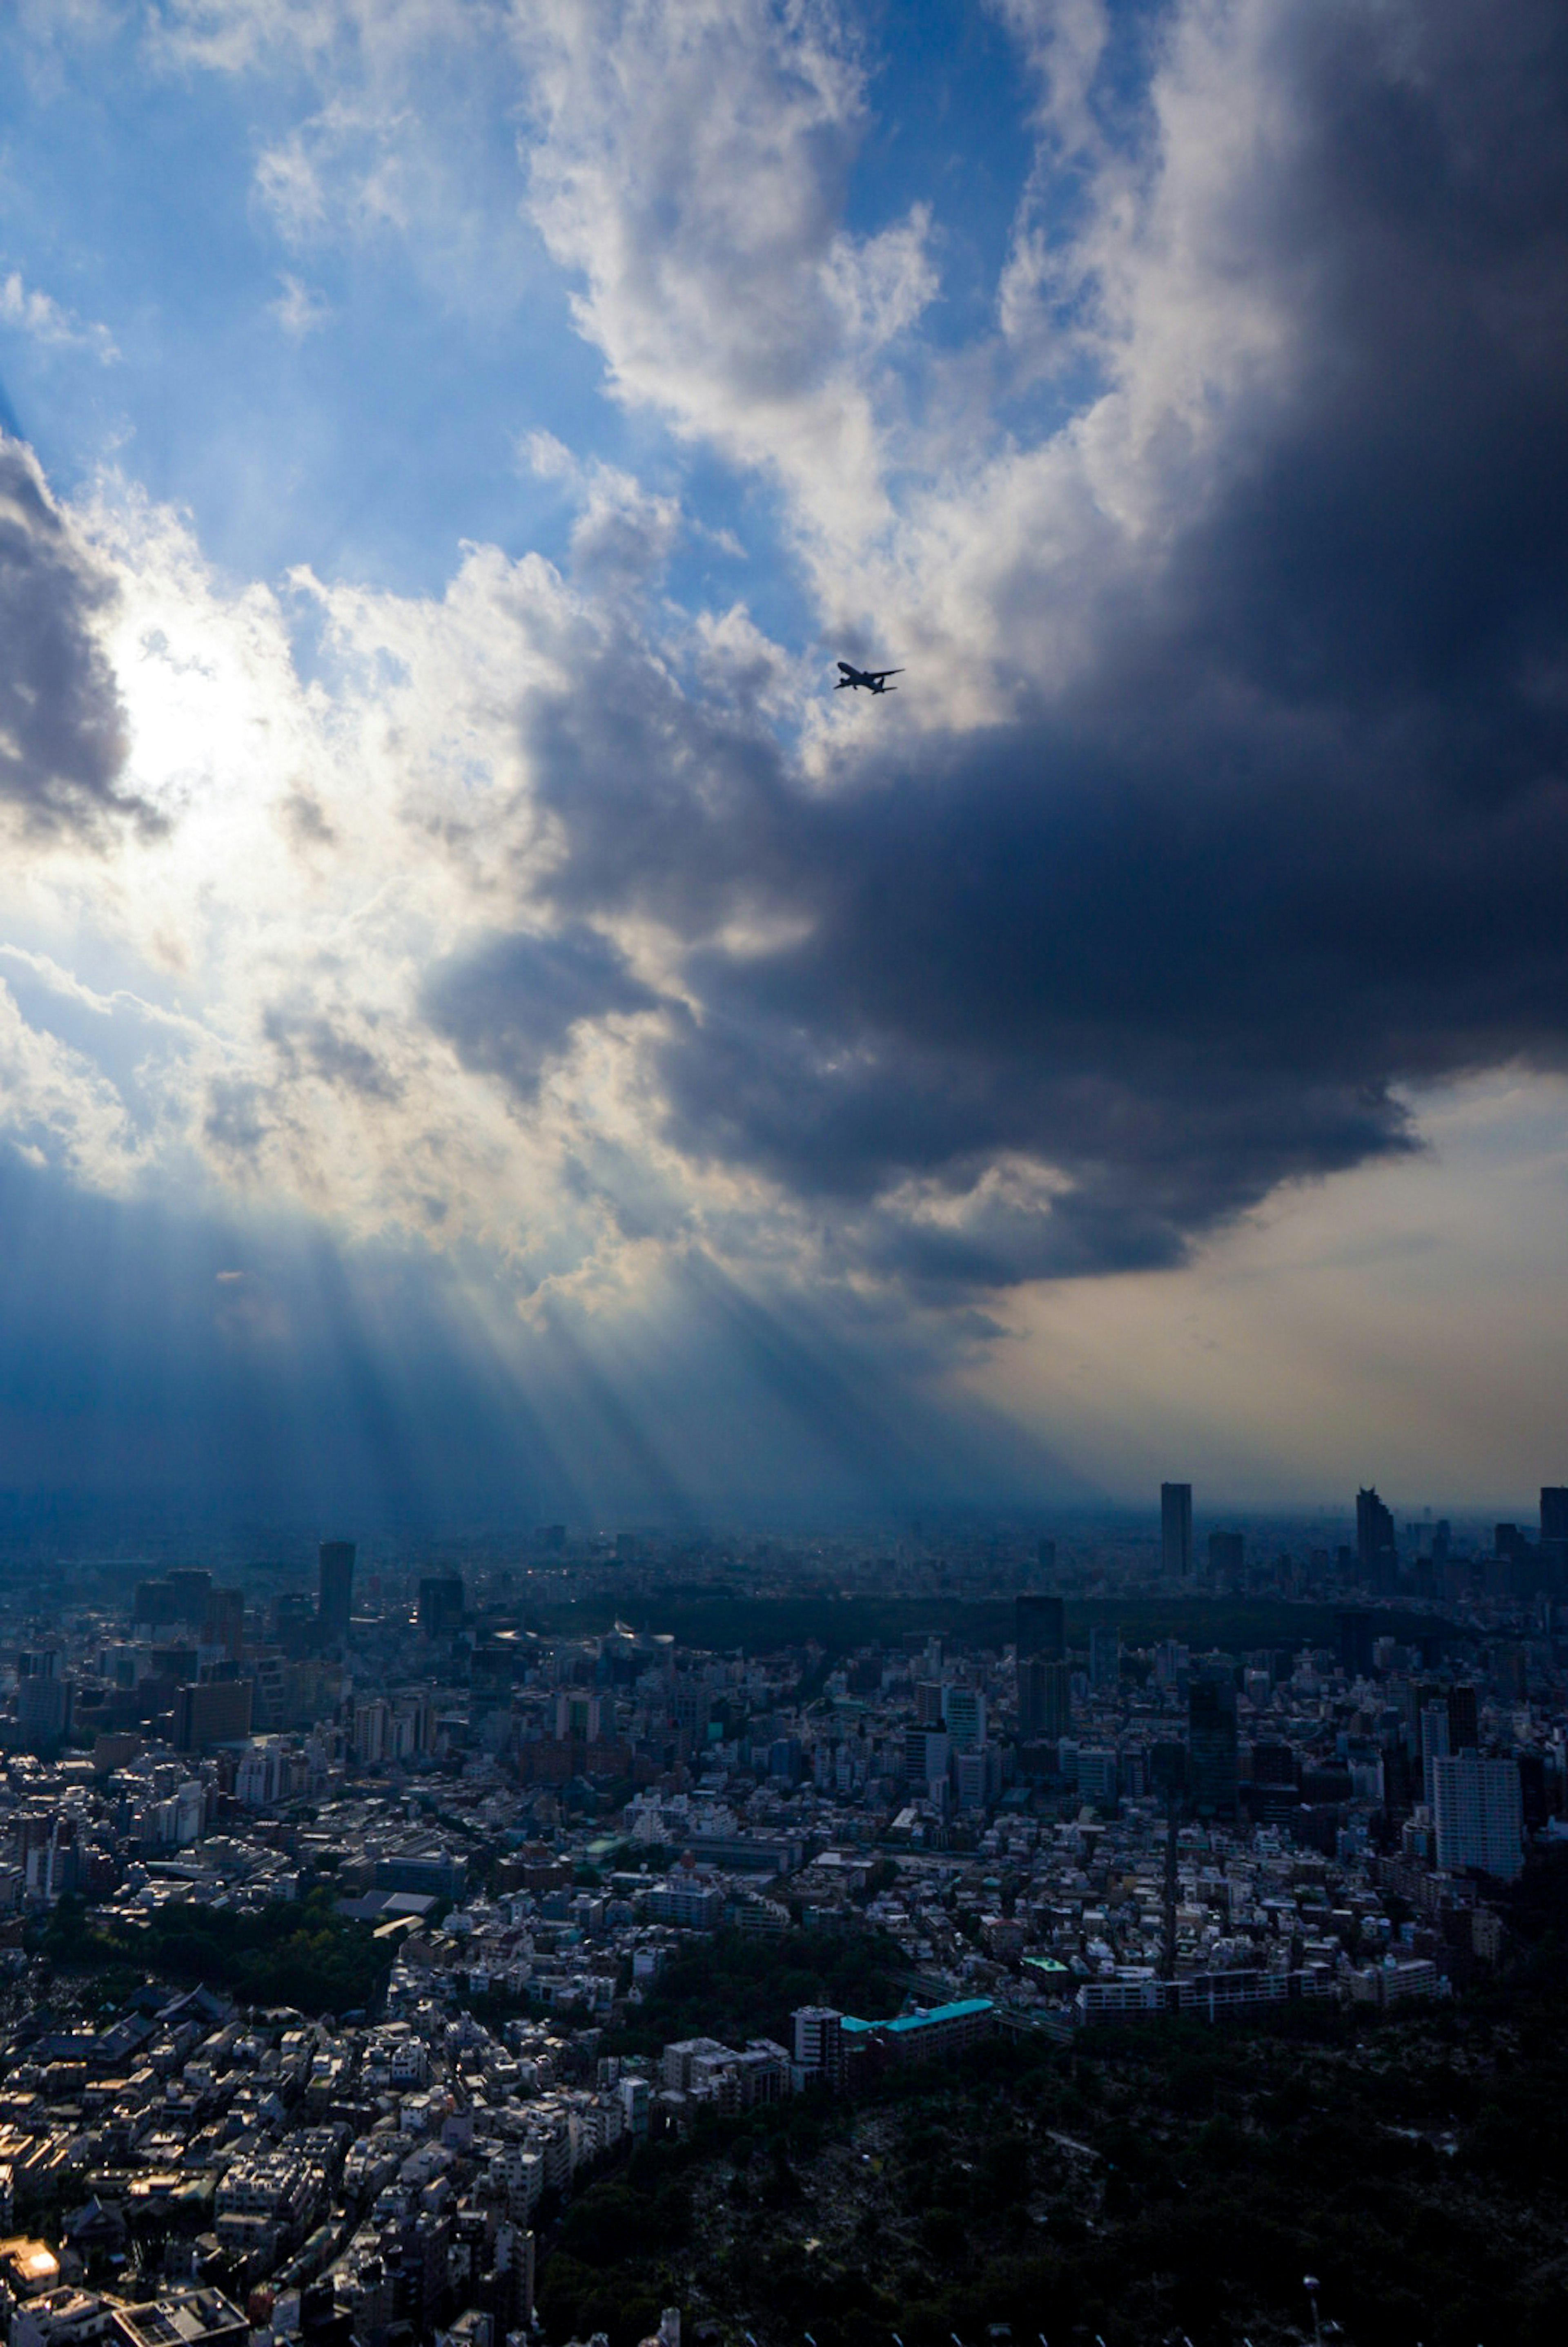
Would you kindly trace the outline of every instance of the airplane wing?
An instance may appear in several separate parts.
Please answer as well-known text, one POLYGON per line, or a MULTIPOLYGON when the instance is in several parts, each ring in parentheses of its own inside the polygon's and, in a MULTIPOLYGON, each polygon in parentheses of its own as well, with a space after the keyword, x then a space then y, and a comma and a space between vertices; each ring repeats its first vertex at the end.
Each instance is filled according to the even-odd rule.
POLYGON ((893 668, 889 670, 869 672, 879 680, 884 680, 889 677, 905 672, 901 668, 893 668))

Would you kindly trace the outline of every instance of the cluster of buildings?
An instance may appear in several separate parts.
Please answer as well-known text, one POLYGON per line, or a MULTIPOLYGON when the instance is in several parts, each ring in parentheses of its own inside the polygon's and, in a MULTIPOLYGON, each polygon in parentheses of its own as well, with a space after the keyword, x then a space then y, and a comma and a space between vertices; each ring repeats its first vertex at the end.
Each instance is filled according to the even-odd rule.
MULTIPOLYGON (((392 2347, 412 2338, 498 2347, 531 2321, 536 2226, 595 2165, 636 2140, 809 2088, 845 2093, 894 2064, 956 2059, 978 2040, 1176 2011, 1208 2017, 1306 1998, 1391 2004, 1447 1993, 1500 1958, 1507 1884, 1531 1845, 1568 1830, 1568 1613, 1555 1593, 1563 1495, 1545 1491, 1538 1536, 1505 1525, 1470 1546, 1425 1523, 1401 1543, 1375 1493, 1359 1495, 1356 1561, 1311 1637, 1237 1652, 1123 1638, 1110 1606, 1075 1622, 1047 1542, 986 1643, 912 1634, 834 1651, 809 1636, 772 1651, 692 1646, 659 1632, 553 1636, 530 1628, 523 1568, 358 1576, 351 1544, 325 1543, 311 1589, 178 1567, 70 1583, 0 1587, 11 1638, 0 1737, 0 2276, 14 2347, 392 2347), (383 1999, 330 2018, 151 1982, 106 2024, 61 2017, 39 1935, 64 1900, 125 1945, 162 1910, 269 1911, 326 1885, 337 1913, 377 1934, 392 1970, 383 1999), (636 2057, 623 2049, 671 1960, 724 1929, 773 1942, 797 1930, 879 1937, 901 2012, 882 2019, 812 2004, 740 2041, 688 2034, 636 2057), (1427 1563, 1464 1589, 1442 1604, 1420 1593, 1427 1563)), ((1160 1518, 1164 1586, 1196 1583, 1190 1489, 1167 1485, 1160 1518)), ((1210 1543, 1211 1578, 1235 1580, 1236 1553, 1210 1543)))

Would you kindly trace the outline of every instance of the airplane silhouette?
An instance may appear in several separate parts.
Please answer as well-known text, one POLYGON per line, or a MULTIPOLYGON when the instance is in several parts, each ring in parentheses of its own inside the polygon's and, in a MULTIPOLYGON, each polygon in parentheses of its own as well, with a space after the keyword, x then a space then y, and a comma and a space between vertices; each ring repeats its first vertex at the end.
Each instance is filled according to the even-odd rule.
POLYGON ((860 671, 840 659, 837 664, 841 672, 837 688, 867 689, 874 694, 881 694, 887 691, 899 689, 887 685, 887 677, 903 673, 901 668, 877 671, 860 671))

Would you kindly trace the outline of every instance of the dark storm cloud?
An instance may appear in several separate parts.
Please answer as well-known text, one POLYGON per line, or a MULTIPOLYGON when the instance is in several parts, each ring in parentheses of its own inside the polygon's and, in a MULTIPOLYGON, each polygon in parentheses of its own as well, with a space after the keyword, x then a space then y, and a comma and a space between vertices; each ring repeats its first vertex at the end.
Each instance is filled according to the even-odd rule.
POLYGON ((126 749, 123 714, 112 671, 92 632, 92 621, 112 593, 109 583, 88 568, 50 498, 30 450, 0 435, 0 793, 39 827, 89 827, 108 811, 127 812, 134 805, 117 788, 126 749))
POLYGON ((635 977, 613 942, 576 923, 554 935, 499 936, 433 969, 425 989, 425 1012, 433 1026, 453 1044, 465 1066, 501 1076, 520 1097, 533 1098, 547 1064, 565 1052, 575 1027, 597 1018, 653 1009, 658 999, 635 977))
MULTIPOLYGON (((1191 1241, 1276 1188, 1411 1145, 1398 1088, 1508 1062, 1568 1064, 1568 12, 1532 0, 1484 6, 1282 8, 1265 69, 1292 125, 1238 179, 1217 233, 1230 281, 1286 305, 1294 355, 1227 407, 1219 455, 1167 548, 1135 582, 1084 577, 1083 603, 1101 612, 1097 656, 1070 691, 994 730, 864 763, 830 795, 800 792, 759 723, 681 695, 658 664, 620 653, 584 666, 570 695, 535 705, 529 745, 567 851, 552 886, 576 918, 639 911, 693 939, 685 973, 696 1014, 671 1020, 660 1047, 670 1134, 692 1155, 760 1167, 813 1206, 845 1252, 933 1290, 1176 1261, 1191 1241), (720 923, 759 912, 793 922, 789 943, 731 950, 711 941, 720 923)), ((540 1044, 591 1009, 592 988, 504 948, 457 987, 445 1020, 470 1061, 535 1081, 540 1044)))

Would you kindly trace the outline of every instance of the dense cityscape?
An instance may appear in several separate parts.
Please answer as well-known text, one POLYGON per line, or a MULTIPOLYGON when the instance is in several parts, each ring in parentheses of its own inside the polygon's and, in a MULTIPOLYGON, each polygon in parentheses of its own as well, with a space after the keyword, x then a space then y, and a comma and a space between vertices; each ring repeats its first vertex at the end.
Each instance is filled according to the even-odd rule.
MULTIPOLYGON (((252 1568, 77 1561, 10 1575, 0 1942, 5 1971, 0 2180, 11 2346, 385 2346, 568 2337, 573 2204, 628 2165, 809 2111, 870 2112, 913 2083, 1074 2057, 1114 2030, 1371 2024, 1483 1993, 1512 1956, 1519 1878, 1568 1840, 1568 1489, 1543 1489, 1539 1524, 1398 1523, 1373 1491, 1298 1551, 1221 1523, 1195 1540, 1192 1488, 1165 1485, 1157 1536, 1136 1522, 1057 1536, 1018 1526, 907 1527, 877 1542, 579 1533, 564 1525, 429 1564, 339 1540, 252 1568)), ((767 2304, 718 2305, 697 2260, 684 2305, 642 2309, 669 2347, 683 2319, 717 2341, 775 2327, 767 2304)))

